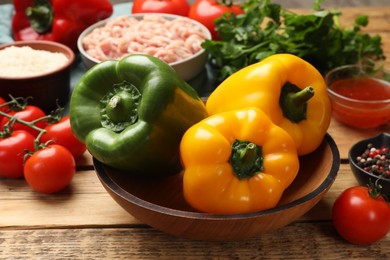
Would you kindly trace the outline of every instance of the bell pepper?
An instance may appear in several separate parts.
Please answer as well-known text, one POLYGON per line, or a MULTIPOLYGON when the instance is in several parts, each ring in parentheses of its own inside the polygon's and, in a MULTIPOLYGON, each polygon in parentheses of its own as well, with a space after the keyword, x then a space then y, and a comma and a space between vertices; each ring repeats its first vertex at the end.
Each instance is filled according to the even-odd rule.
POLYGON ((182 135, 189 127, 207 116, 205 106, 195 90, 177 75, 176 71, 167 64, 157 58, 141 54, 134 54, 119 60, 113 60, 105 61, 96 65, 85 73, 77 83, 70 99, 70 116, 72 131, 81 142, 85 143, 89 152, 98 160, 107 165, 117 169, 143 175, 166 175, 181 172, 179 147, 182 135))
POLYGON ((113 4, 108 0, 43 0, 14 0, 14 14, 12 20, 12 30, 13 36, 16 41, 34 40, 45 40, 58 42, 67 45, 75 51, 77 50, 77 40, 82 31, 91 25, 101 20, 109 17, 113 12, 113 4))
POLYGON ((225 80, 212 92, 207 101, 206 106, 207 110, 210 115, 225 111, 254 106, 264 111, 271 119, 276 124, 288 132, 294 139, 300 156, 313 152, 321 143, 329 126, 331 118, 331 107, 327 92, 326 84, 322 76, 315 67, 297 56, 289 54, 275 54, 259 62, 244 68, 231 75, 225 80))
POLYGON ((221 214, 231 214, 251 212, 273 208, 277 205, 284 191, 293 181, 297 175, 299 168, 299 159, 294 141, 288 133, 273 123, 264 112, 256 108, 243 108, 213 115, 195 124, 185 132, 180 145, 180 151, 184 170, 183 179, 183 191, 185 200, 194 208, 202 212, 221 214))

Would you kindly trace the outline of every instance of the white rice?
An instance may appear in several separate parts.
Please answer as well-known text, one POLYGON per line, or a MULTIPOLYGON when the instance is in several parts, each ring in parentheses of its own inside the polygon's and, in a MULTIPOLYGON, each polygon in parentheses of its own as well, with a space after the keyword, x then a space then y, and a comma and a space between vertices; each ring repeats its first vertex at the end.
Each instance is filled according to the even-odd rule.
POLYGON ((11 46, 0 50, 0 76, 7 77, 23 77, 38 76, 55 70, 63 66, 68 62, 68 58, 62 53, 53 52, 42 50, 35 50, 30 47, 26 46, 19 47, 15 46, 11 46))

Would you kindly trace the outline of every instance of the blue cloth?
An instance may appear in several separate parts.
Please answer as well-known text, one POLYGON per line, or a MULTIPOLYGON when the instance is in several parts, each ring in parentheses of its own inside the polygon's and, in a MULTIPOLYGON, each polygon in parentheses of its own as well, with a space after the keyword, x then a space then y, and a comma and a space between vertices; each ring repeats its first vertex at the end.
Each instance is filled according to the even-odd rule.
POLYGON ((13 39, 11 33, 11 23, 13 12, 13 5, 9 4, 5 4, 7 5, 0 5, 0 44, 8 43, 13 42, 13 39))

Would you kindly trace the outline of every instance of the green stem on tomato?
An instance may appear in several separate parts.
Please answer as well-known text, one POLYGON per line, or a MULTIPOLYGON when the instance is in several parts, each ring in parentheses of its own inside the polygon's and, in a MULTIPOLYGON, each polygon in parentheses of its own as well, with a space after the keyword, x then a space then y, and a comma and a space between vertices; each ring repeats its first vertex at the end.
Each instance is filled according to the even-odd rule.
POLYGON ((43 121, 47 120, 46 121, 52 118, 52 117, 51 115, 47 115, 45 116, 44 116, 29 122, 30 123, 33 125, 34 125, 39 122, 43 121))
POLYGON ((314 96, 314 88, 310 86, 306 87, 302 90, 295 85, 288 82, 282 87, 279 101, 280 107, 283 111, 283 115, 293 123, 298 123, 302 121, 302 120, 306 120, 307 112, 307 104, 310 99, 314 96))
MULTIPOLYGON (((39 149, 40 140, 42 135, 46 133, 46 130, 41 128, 34 125, 35 123, 44 120, 40 118, 36 120, 29 122, 0 111, 0 115, 10 118, 15 123, 19 123, 27 126, 39 132, 39 133, 35 139, 34 143, 34 147, 35 151, 38 151, 39 149)), ((51 117, 49 116, 44 116, 46 117, 42 117, 42 118, 47 119, 47 117, 51 117)))
MULTIPOLYGON (((29 122, 10 115, 1 111, 0 110, 0 115, 10 118, 9 122, 13 121, 14 124, 16 122, 25 125, 39 132, 34 142, 34 147, 35 151, 39 150, 40 140, 42 136, 47 131, 43 129, 36 126, 35 124, 42 121, 47 121, 50 123, 55 123, 59 122, 62 118, 64 109, 62 107, 58 106, 56 110, 55 110, 50 114, 29 122)), ((16 110, 20 110, 24 108, 27 104, 27 99, 21 97, 17 98, 10 96, 11 100, 7 102, 0 105, 0 108, 7 106, 13 106, 17 108, 16 110)), ((9 133, 10 130, 8 126, 5 132, 9 133)), ((6 134, 2 133, 0 137, 4 138, 6 134)))
POLYGON ((28 103, 28 99, 30 99, 33 97, 29 97, 23 98, 25 97, 19 97, 15 98, 11 95, 9 95, 9 96, 11 100, 7 102, 0 105, 0 109, 2 107, 9 106, 10 110, 13 111, 19 111, 24 110, 28 103))
POLYGON ((369 194, 370 197, 376 200, 377 199, 381 196, 383 196, 382 191, 381 193, 382 186, 378 183, 380 178, 378 178, 375 182, 374 184, 370 178, 369 180, 369 184, 367 185, 369 194))

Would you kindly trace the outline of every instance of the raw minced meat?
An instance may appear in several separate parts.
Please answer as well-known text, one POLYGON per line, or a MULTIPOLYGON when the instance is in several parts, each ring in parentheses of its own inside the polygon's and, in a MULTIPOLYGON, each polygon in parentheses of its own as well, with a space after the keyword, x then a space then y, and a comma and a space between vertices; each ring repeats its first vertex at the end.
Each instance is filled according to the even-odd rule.
POLYGON ((111 59, 120 59, 130 54, 139 53, 151 55, 156 57, 168 63, 170 63, 185 59, 193 55, 202 49, 201 44, 207 37, 200 27, 193 23, 189 18, 181 17, 171 20, 167 19, 160 15, 145 15, 143 19, 137 19, 133 17, 123 16, 110 20, 103 26, 95 29, 83 39, 83 47, 90 56, 100 61, 111 59))

